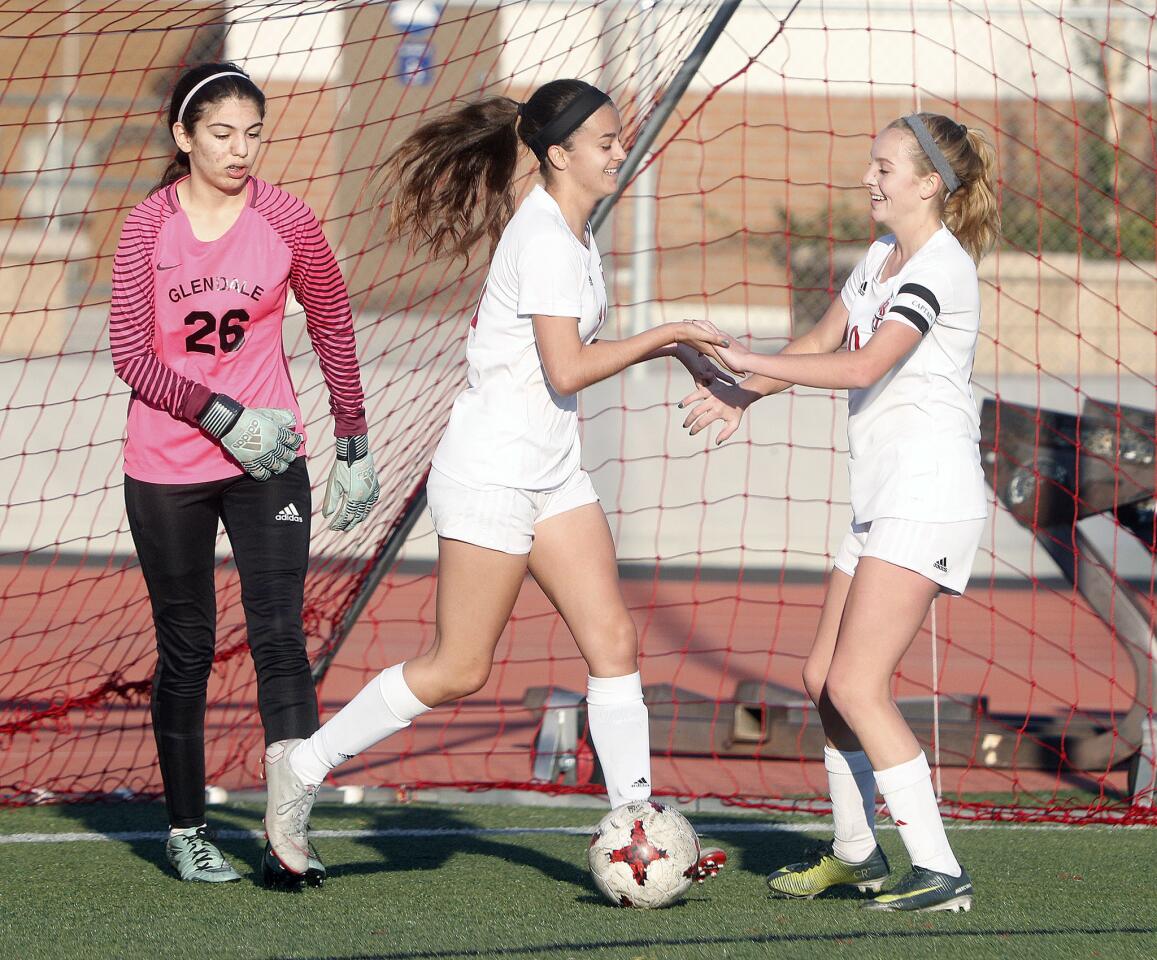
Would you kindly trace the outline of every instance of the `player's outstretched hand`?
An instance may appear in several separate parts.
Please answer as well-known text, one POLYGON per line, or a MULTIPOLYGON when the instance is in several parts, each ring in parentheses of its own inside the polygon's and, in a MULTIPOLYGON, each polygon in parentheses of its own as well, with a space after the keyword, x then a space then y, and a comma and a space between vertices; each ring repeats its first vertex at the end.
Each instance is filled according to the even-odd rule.
POLYGON ((687 344, 681 343, 676 346, 675 356, 683 365, 691 375, 696 384, 704 386, 717 382, 733 385, 736 381, 732 375, 721 370, 705 355, 687 344))
POLYGON ((225 394, 215 394, 199 418, 199 424, 205 431, 218 440, 224 450, 237 461, 250 476, 261 482, 284 472, 296 457, 296 451, 303 443, 303 436, 295 431, 296 419, 293 411, 283 408, 246 408, 225 394))
POLYGON ((693 320, 692 324, 706 332, 717 334, 723 338, 723 343, 712 346, 712 353, 716 360, 732 372, 741 376, 746 376, 747 370, 744 362, 751 352, 731 337, 721 331, 712 323, 706 320, 693 320))
POLYGON ((732 436, 740 426, 744 412, 760 395, 739 385, 717 382, 709 385, 702 386, 682 399, 678 405, 680 409, 690 408, 683 425, 693 437, 716 421, 722 422, 723 426, 715 440, 717 446, 732 436))
POLYGON ((336 458, 328 479, 323 506, 323 517, 333 517, 328 526, 331 530, 348 531, 363 521, 379 498, 380 487, 366 435, 337 438, 336 458))
POLYGON ((698 321, 688 319, 681 322, 674 322, 670 324, 673 330, 676 349, 684 345, 715 359, 718 359, 717 349, 731 345, 727 335, 713 327, 704 326, 698 321))

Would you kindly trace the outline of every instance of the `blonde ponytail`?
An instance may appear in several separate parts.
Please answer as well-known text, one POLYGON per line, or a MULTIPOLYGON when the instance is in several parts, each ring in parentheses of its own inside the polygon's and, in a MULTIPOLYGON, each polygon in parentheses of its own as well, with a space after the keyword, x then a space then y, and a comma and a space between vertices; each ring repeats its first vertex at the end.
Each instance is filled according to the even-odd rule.
MULTIPOLYGON (((944 197, 941 218, 976 263, 994 246, 1000 236, 1000 212, 995 191, 995 152, 982 131, 968 128, 941 114, 921 113, 920 117, 938 148, 960 181, 960 185, 944 197)), ((907 131, 912 141, 911 157, 920 176, 937 172, 905 120, 901 118, 892 122, 888 127, 907 131)))

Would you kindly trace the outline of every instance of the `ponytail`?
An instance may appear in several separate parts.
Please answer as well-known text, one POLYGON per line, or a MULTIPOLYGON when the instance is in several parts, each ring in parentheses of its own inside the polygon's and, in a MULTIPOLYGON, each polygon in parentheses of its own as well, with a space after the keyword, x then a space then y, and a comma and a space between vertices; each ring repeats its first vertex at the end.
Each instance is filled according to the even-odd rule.
POLYGON ((518 157, 518 139, 515 128, 520 104, 501 95, 470 103, 420 125, 389 154, 373 175, 381 181, 378 202, 384 207, 392 194, 387 235, 396 238, 409 234, 428 245, 434 258, 445 252, 463 256, 484 236, 489 236, 493 248, 514 211, 514 182, 518 157))
POLYGON ((178 148, 174 156, 167 165, 160 179, 149 191, 150 196, 163 189, 170 184, 190 174, 190 164, 189 155, 178 148))
MULTIPOLYGON (((1000 212, 995 192, 995 154, 988 140, 979 130, 969 129, 941 114, 921 113, 920 117, 940 152, 960 181, 959 186, 946 195, 943 201, 941 219, 976 263, 996 244, 1000 234, 1000 212)), ((902 118, 892 122, 888 127, 906 131, 912 139, 911 156, 918 171, 922 176, 937 172, 932 162, 917 141, 907 121, 902 118)))
POLYGON ((583 80, 561 79, 542 85, 523 105, 502 95, 468 103, 446 115, 426 121, 405 138, 374 172, 373 179, 379 180, 378 204, 390 207, 387 235, 394 239, 410 234, 412 245, 427 244, 434 258, 446 253, 463 257, 484 236, 489 238, 492 251, 514 211, 519 141, 537 156, 540 172, 549 183, 553 171, 546 157, 549 147, 557 144, 570 151, 572 134, 600 105, 611 102, 608 96, 583 80))

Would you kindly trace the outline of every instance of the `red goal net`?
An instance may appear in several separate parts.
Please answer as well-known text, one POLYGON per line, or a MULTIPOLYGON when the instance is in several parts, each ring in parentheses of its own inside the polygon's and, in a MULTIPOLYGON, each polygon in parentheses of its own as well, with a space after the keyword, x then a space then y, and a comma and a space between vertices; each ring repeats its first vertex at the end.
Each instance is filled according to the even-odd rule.
MULTIPOLYGON (((992 515, 966 597, 939 601, 894 679, 895 693, 932 759, 948 812, 975 817, 1154 821, 1155 430, 1157 303, 1153 10, 1132 3, 936 2, 450 2, 340 3, 171 0, 69 3, 0 1, 0 418, 6 504, 0 522, 0 803, 156 794, 160 787, 147 709, 155 655, 150 609, 124 515, 120 454, 128 389, 113 377, 106 332, 112 257, 122 219, 156 181, 173 148, 162 115, 176 77, 188 63, 226 58, 244 66, 268 95, 267 140, 256 174, 306 199, 322 222, 351 292, 382 500, 368 522, 346 537, 315 521, 305 623, 325 717, 382 667, 416 654, 433 640, 436 543, 420 504, 423 475, 464 375, 463 340, 485 270, 485 250, 465 262, 434 261, 386 241, 367 177, 393 142, 452 102, 498 92, 522 99, 541 82, 576 75, 608 89, 622 112, 627 144, 645 136, 647 153, 600 229, 614 337, 669 319, 700 315, 770 351, 817 320, 872 237, 859 181, 875 130, 912 109, 939 111, 987 132, 997 149, 1004 239, 981 266, 983 321, 973 385, 982 416, 992 515), (686 64, 707 53, 682 90, 686 64)), ((616 536, 626 595, 639 627, 658 793, 822 810, 822 734, 799 680, 836 546, 848 523, 845 396, 799 388, 755 406, 730 442, 685 436, 674 404, 691 389, 683 371, 658 360, 584 392, 584 457, 616 536)), ((562 621, 528 581, 483 692, 427 717, 335 773, 334 783, 408 790, 440 786, 598 792, 598 772, 583 735, 584 666, 562 621)), ((209 782, 230 791, 255 786, 261 739, 235 569, 224 533, 218 541, 219 634, 206 727, 209 782)), ((286 349, 313 443, 312 481, 323 481, 332 456, 327 394, 297 308, 287 316, 286 349)))

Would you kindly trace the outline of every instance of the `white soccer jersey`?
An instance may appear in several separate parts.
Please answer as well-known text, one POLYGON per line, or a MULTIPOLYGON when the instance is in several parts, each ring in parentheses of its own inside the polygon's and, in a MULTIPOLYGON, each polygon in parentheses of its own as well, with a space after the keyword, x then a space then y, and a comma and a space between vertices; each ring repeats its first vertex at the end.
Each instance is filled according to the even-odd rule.
POLYGON ((606 317, 607 300, 600 257, 592 234, 586 246, 572 234, 555 200, 540 186, 534 188, 508 223, 497 246, 467 341, 468 388, 456 398, 449 422, 432 462, 440 472, 468 486, 482 487, 494 485, 529 490, 555 489, 581 467, 576 395, 561 396, 549 385, 539 356, 532 323, 533 314, 576 318, 581 341, 592 342, 606 317))
POLYGON ((849 390, 850 495, 855 522, 864 523, 880 517, 946 522, 984 518, 988 507, 979 453, 979 416, 970 383, 980 323, 979 289, 975 265, 951 232, 943 226, 910 259, 896 275, 881 282, 878 277, 896 242, 891 234, 873 243, 844 285, 841 296, 849 312, 846 345, 849 350, 863 348, 883 322, 903 322, 922 334, 919 344, 871 388, 849 390))

